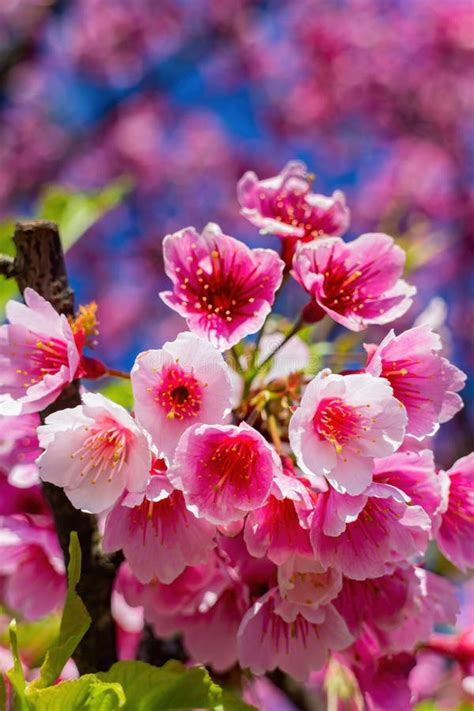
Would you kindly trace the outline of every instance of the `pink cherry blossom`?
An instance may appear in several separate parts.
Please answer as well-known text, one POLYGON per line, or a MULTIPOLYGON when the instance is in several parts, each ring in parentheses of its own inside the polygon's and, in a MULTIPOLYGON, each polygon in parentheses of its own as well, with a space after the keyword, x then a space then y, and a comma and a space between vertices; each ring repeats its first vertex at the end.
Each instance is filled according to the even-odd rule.
POLYGON ((352 331, 361 331, 371 324, 387 324, 403 315, 409 308, 416 290, 401 279, 405 260, 405 252, 386 234, 365 234, 347 244, 341 238, 327 238, 298 246, 293 261, 293 275, 298 282, 309 294, 317 306, 334 320, 352 331))
POLYGON ((422 507, 430 517, 432 522, 432 528, 437 529, 445 497, 445 476, 436 472, 433 454, 432 450, 424 449, 417 451, 398 451, 391 456, 375 460, 374 471, 374 482, 391 485, 404 492, 410 499, 410 503, 422 507))
POLYGON ((203 520, 198 518, 186 507, 182 493, 173 489, 167 478, 156 473, 151 479, 145 493, 126 493, 108 514, 105 524, 103 547, 105 552, 111 552, 122 549, 131 569, 141 583, 146 583, 155 578, 164 583, 169 584, 178 577, 188 565, 196 565, 207 562, 209 552, 214 545, 215 527, 203 520))
POLYGON ((63 558, 55 532, 47 521, 19 514, 12 516, 2 516, 0 520, 0 575, 5 576, 2 588, 3 601, 9 607, 19 612, 28 620, 35 620, 62 606, 66 589, 63 558))
POLYGON ((441 550, 448 559, 461 570, 474 567, 474 452, 460 459, 446 472, 448 479, 448 499, 446 508, 442 515, 441 524, 436 539, 441 550))
POLYGON ((178 444, 173 462, 168 475, 170 480, 176 488, 182 490, 187 504, 195 507, 199 515, 216 524, 226 524, 240 519, 249 511, 256 509, 264 504, 269 494, 274 478, 282 474, 281 463, 274 450, 256 430, 242 422, 239 426, 229 425, 195 425, 185 431, 178 444))
POLYGON ((393 389, 395 397, 405 405, 408 415, 407 433, 419 438, 434 434, 442 423, 452 418, 462 407, 462 400, 456 392, 464 388, 465 374, 438 353, 442 347, 440 337, 426 326, 418 326, 396 336, 392 329, 378 347, 371 345, 365 345, 368 355, 368 362, 365 370, 373 375, 387 378, 393 389))
POLYGON ((332 605, 314 608, 303 606, 296 606, 282 600, 277 590, 272 589, 257 601, 244 616, 238 634, 239 660, 242 667, 248 667, 254 674, 262 674, 278 667, 298 680, 305 681, 311 672, 322 668, 327 660, 329 650, 342 650, 352 642, 352 638, 343 619, 332 605))
POLYGON ((260 181, 253 171, 246 172, 239 181, 237 189, 239 201, 242 207, 242 214, 264 234, 270 233, 282 237, 308 241, 324 235, 342 235, 348 228, 350 214, 345 202, 344 194, 340 191, 336 191, 329 197, 311 192, 313 178, 308 175, 305 164, 298 161, 290 161, 282 170, 278 176, 260 181))
POLYGON ((306 513, 311 507, 311 501, 305 486, 295 478, 280 477, 266 503, 248 514, 245 525, 244 538, 249 554, 259 558, 265 555, 276 564, 280 565, 297 554, 311 556, 312 550, 309 535, 309 527, 306 513))
POLYGON ((421 507, 408 505, 408 497, 392 486, 373 483, 362 496, 352 497, 340 494, 333 489, 319 495, 311 520, 311 540, 316 558, 323 567, 336 567, 347 577, 359 580, 382 576, 391 572, 396 564, 424 553, 428 543, 431 524, 429 517, 421 507))
POLYGON ((39 482, 37 466, 35 462, 40 452, 36 430, 41 420, 36 412, 12 417, 0 415, 0 470, 6 474, 10 484, 23 488, 27 488, 39 482))
POLYGON ((392 390, 387 380, 363 374, 339 375, 324 369, 307 386, 299 406, 290 421, 289 434, 290 444, 297 458, 298 465, 311 481, 315 476, 325 476, 333 486, 352 495, 361 494, 372 480, 374 458, 391 455, 400 445, 403 439, 406 422, 406 413, 404 408, 393 396, 392 390))
POLYGON ((206 338, 221 351, 238 343, 242 338, 259 330, 270 310, 275 298, 275 294, 281 283, 284 264, 272 249, 251 249, 241 242, 224 234, 217 225, 210 223, 200 235, 194 228, 187 228, 165 238, 163 242, 163 253, 166 273, 173 283, 173 291, 161 292, 160 296, 166 304, 186 319, 190 330, 206 338))
POLYGON ((344 578, 342 588, 333 604, 343 617, 346 622, 351 633, 357 636, 361 631, 363 626, 368 620, 374 628, 393 629, 403 620, 403 610, 411 590, 411 583, 413 576, 412 569, 397 568, 394 572, 381 577, 362 580, 355 580, 348 578, 344 578))
POLYGON ((10 323, 0 327, 0 414, 11 415, 39 412, 56 399, 63 388, 77 376, 82 352, 82 334, 74 335, 66 317, 57 313, 51 304, 33 290, 27 287, 24 293, 25 305, 15 301, 9 301, 6 308, 6 313, 10 323))
POLYGON ((47 417, 44 425, 38 428, 40 446, 45 450, 38 460, 40 478, 63 488, 71 503, 77 508, 93 513, 103 512, 116 502, 125 489, 134 492, 144 491, 149 477, 151 453, 147 438, 126 410, 98 393, 84 393, 82 405, 51 414, 47 417))
POLYGON ((156 445, 168 458, 172 457, 179 438, 186 428, 199 422, 209 423, 221 423, 230 410, 232 385, 229 366, 225 362, 222 356, 214 347, 201 337, 188 332, 179 334, 174 342, 164 344, 163 349, 146 351, 138 356, 131 373, 131 379, 135 402, 135 413, 138 421, 151 435, 156 445))

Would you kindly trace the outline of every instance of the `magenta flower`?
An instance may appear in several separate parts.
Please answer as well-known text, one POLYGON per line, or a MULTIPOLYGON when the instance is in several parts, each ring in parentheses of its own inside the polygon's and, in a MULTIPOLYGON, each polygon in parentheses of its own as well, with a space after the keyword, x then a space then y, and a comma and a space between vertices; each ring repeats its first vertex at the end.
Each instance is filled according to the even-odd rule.
POLYGON ((63 388, 76 377, 82 353, 82 333, 76 340, 66 317, 57 313, 49 302, 28 287, 24 293, 25 305, 15 301, 9 301, 6 308, 6 313, 10 323, 0 327, 0 414, 11 415, 39 412, 56 399, 63 388))
POLYGON ((325 568, 314 558, 314 554, 310 556, 296 556, 278 567, 278 586, 281 597, 290 603, 300 606, 318 607, 326 605, 335 599, 342 587, 342 576, 341 571, 335 568, 325 568))
POLYGON ((314 484, 316 476, 325 476, 333 486, 352 495, 361 494, 371 482, 374 458, 391 455, 400 445, 404 436, 406 421, 406 410, 393 396, 392 390, 387 380, 363 374, 339 375, 324 369, 307 386, 299 406, 290 421, 289 430, 290 444, 297 458, 298 465, 314 484))
POLYGON ((339 238, 329 238, 298 246, 294 257, 292 274, 320 309, 322 315, 327 314, 334 320, 352 331, 361 331, 371 324, 386 324, 402 316, 410 307, 416 288, 408 285, 401 277, 405 260, 405 253, 387 234, 365 234, 348 244, 339 238))
POLYGON ((323 606, 314 608, 294 605, 282 600, 275 587, 258 600, 244 616, 238 633, 239 660, 242 667, 248 667, 254 674, 263 674, 278 667, 300 681, 305 681, 311 672, 322 668, 328 659, 329 651, 341 650, 348 646, 353 640, 343 619, 332 605, 323 606))
POLYGON ((194 334, 188 332, 179 334, 174 342, 165 343, 162 349, 145 351, 138 356, 131 373, 131 379, 135 402, 135 413, 138 421, 151 435, 158 449, 171 459, 180 436, 190 424, 203 423, 219 423, 230 412, 232 388, 230 369, 219 352, 205 340, 194 334))
POLYGON ((187 228, 165 238, 163 244, 165 271, 173 283, 173 291, 161 292, 160 296, 166 304, 185 318, 190 330, 206 338, 221 351, 236 344, 244 337, 260 329, 275 299, 275 293, 281 283, 284 264, 272 249, 251 249, 237 240, 224 234, 217 225, 210 223, 200 235, 194 228, 187 228))
POLYGON ((77 508, 92 513, 98 513, 104 511, 116 502, 125 489, 134 492, 144 491, 148 480, 151 462, 151 452, 146 436, 125 409, 97 393, 84 393, 82 405, 51 414, 46 418, 45 425, 38 428, 40 446, 45 450, 38 460, 40 478, 63 488, 71 503, 77 508))
POLYGON ((381 484, 372 484, 363 495, 352 497, 340 494, 332 489, 319 495, 311 520, 311 540, 315 555, 323 567, 336 567, 347 577, 357 580, 382 576, 390 572, 396 564, 425 552, 428 543, 431 525, 430 518, 421 507, 408 505, 409 499, 404 493, 392 486, 381 484))
POLYGON ((464 373, 438 354, 442 347, 440 337, 426 326, 418 326, 395 336, 393 329, 378 346, 372 345, 365 345, 368 355, 366 371, 374 375, 387 378, 392 386, 395 397, 405 405, 408 414, 407 433, 419 438, 433 434, 439 429, 439 424, 448 421, 462 408, 463 404, 457 392, 463 388, 466 377, 464 373))
POLYGON ((56 533, 53 528, 31 517, 19 514, 12 516, 2 516, 0 520, 0 575, 5 576, 2 586, 2 599, 7 606, 19 612, 28 620, 35 620, 62 606, 66 590, 64 564, 56 533))
POLYGON ((274 450, 256 430, 242 422, 238 427, 233 425, 196 425, 185 431, 178 444, 173 463, 168 475, 170 480, 176 488, 183 491, 187 504, 195 506, 198 514, 214 524, 225 524, 241 519, 249 511, 256 509, 264 504, 269 494, 274 478, 282 474, 281 463, 274 450))
POLYGON ((474 452, 456 461, 452 468, 447 471, 448 499, 446 508, 442 515, 441 524, 436 539, 442 553, 455 565, 461 570, 474 567, 474 452))
POLYGON ((182 493, 173 489, 167 478, 156 473, 151 479, 145 493, 129 493, 119 500, 108 514, 105 524, 103 547, 105 552, 112 552, 122 549, 132 571, 141 583, 146 583, 155 578, 163 583, 169 584, 178 577, 186 567, 205 563, 214 544, 215 527, 203 520, 198 518, 186 507, 182 493))
POLYGON ((304 163, 297 161, 290 161, 283 169, 278 176, 260 181, 253 171, 246 172, 239 181, 237 191, 242 210, 242 214, 264 234, 272 234, 282 237, 309 241, 321 236, 342 235, 348 229, 350 213, 345 201, 345 195, 340 191, 336 191, 329 197, 311 192, 313 179, 308 174, 304 163))

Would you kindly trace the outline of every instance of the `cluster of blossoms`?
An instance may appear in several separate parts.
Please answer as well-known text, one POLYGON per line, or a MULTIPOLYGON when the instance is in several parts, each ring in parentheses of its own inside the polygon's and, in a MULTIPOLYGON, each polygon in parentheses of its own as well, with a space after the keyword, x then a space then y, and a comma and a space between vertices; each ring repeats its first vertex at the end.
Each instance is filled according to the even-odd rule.
MULTIPOLYGON (((371 709, 394 708, 384 693, 387 683, 396 686, 400 708, 408 708, 414 692, 408 685, 408 673, 416 664, 415 645, 430 642, 434 624, 455 624, 458 605, 451 582, 426 569, 423 557, 433 539, 448 560, 463 571, 474 566, 474 454, 458 460, 448 472, 436 469, 432 449, 432 435, 460 410, 465 374, 443 357, 440 337, 423 324, 365 345, 367 356, 363 368, 333 372, 327 367, 310 376, 309 347, 298 335, 298 327, 326 320, 355 332, 391 323, 409 310, 416 289, 403 281, 404 253, 387 234, 365 234, 348 243, 342 239, 350 217, 343 194, 316 195, 304 165, 293 161, 277 177, 262 181, 248 172, 237 186, 243 214, 262 230, 282 237, 281 257, 271 249, 252 249, 211 223, 201 233, 189 227, 164 238, 164 267, 172 288, 160 294, 163 301, 185 319, 189 330, 159 348, 139 353, 132 368, 133 414, 99 393, 83 391, 81 405, 49 415, 31 440, 31 457, 10 467, 9 488, 36 459, 40 480, 61 486, 74 507, 103 517, 103 551, 123 551, 125 559, 115 585, 121 604, 137 608, 159 637, 181 634, 188 657, 222 672, 237 664, 259 675, 278 667, 298 680, 316 684, 319 672, 329 689, 334 671, 347 678, 371 709), (278 288, 292 276, 310 299, 291 333, 265 334, 278 288)), ((0 328, 0 415, 11 440, 6 456, 14 457, 23 424, 34 431, 38 415, 71 380, 106 373, 107 369, 83 354, 86 335, 80 319, 71 324, 33 291, 25 291, 26 305, 9 303, 9 324, 0 328)), ((19 567, 18 546, 31 566, 31 546, 44 547, 55 595, 62 594, 62 576, 53 551, 36 532, 41 522, 49 536, 48 522, 5 512, 1 540, 4 575, 19 567)), ((29 609, 11 587, 6 592, 14 608, 29 609)), ((465 677, 473 672, 460 652, 465 677)))

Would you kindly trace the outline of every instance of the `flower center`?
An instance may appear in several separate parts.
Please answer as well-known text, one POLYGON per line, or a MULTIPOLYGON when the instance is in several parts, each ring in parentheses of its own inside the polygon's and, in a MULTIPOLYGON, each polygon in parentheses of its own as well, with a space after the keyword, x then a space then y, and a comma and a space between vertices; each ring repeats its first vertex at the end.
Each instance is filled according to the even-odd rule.
POLYGON ((253 443, 244 438, 233 438, 217 446, 209 460, 201 462, 217 480, 213 487, 213 491, 217 494, 227 481, 237 488, 241 484, 249 485, 247 483, 250 479, 256 454, 255 453, 253 443))
POLYGON ((155 393, 155 399, 165 411, 168 418, 181 420, 197 416, 200 410, 202 401, 202 389, 200 383, 191 373, 187 373, 177 365, 169 368, 161 373, 161 381, 155 393))
POLYGON ((313 418, 313 426, 316 433, 322 440, 326 440, 332 443, 335 447, 337 453, 340 454, 343 448, 351 438, 357 437, 361 422, 360 423, 361 414, 357 410, 346 403, 340 398, 326 398, 321 401, 313 418))
POLYGON ((28 352, 22 360, 22 368, 17 368, 16 373, 25 377, 24 387, 28 388, 43 380, 46 375, 54 374, 58 372, 62 366, 68 366, 69 363, 66 343, 56 338, 52 338, 46 341, 38 340, 28 344, 28 352))
POLYGON ((115 421, 111 420, 102 423, 92 428, 85 426, 84 430, 89 433, 78 450, 71 454, 71 459, 79 458, 84 463, 80 474, 82 478, 90 475, 90 483, 95 484, 101 475, 107 473, 110 483, 115 473, 119 473, 127 459, 128 454, 129 434, 127 430, 121 427, 115 421))

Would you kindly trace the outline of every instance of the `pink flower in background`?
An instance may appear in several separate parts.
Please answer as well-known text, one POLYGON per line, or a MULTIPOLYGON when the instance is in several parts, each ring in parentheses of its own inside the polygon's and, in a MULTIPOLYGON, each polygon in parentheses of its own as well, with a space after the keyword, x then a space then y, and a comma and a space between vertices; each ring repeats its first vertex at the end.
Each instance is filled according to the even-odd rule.
POLYGON ((366 371, 374 375, 387 378, 392 386, 395 397, 405 405, 408 414, 407 433, 419 438, 434 434, 438 429, 440 424, 452 418, 464 406, 457 392, 463 388, 466 376, 446 359, 439 355, 442 345, 440 337, 426 326, 419 326, 401 333, 397 337, 392 329, 378 347, 374 345, 365 345, 368 355, 366 371))
POLYGON ((10 323, 0 327, 0 415, 16 415, 39 412, 56 399, 63 388, 77 376, 82 352, 82 334, 74 335, 66 317, 57 313, 51 304, 33 290, 27 287, 24 293, 25 305, 15 301, 9 301, 6 308, 6 313, 10 323))
POLYGON ((319 495, 311 520, 311 540, 315 556, 322 566, 338 568, 346 577, 360 580, 382 576, 390 572, 398 564, 413 557, 424 553, 428 544, 431 525, 430 518, 421 507, 408 505, 408 497, 393 486, 373 483, 362 496, 352 497, 343 495, 332 489, 319 495))
POLYGON ((282 279, 283 263, 272 249, 250 249, 243 243, 222 233, 219 227, 211 223, 200 234, 193 228, 188 228, 166 237, 163 242, 163 251, 166 273, 173 283, 173 291, 163 291, 160 295, 164 302, 186 319, 190 330, 206 338, 221 351, 236 344, 244 337, 257 331, 262 325, 271 308, 282 279))
POLYGON ((242 667, 248 667, 254 674, 263 674, 278 667, 300 681, 305 681, 311 672, 322 668, 327 661, 329 650, 342 650, 352 642, 352 638, 343 619, 332 605, 314 608, 294 605, 283 601, 276 589, 272 589, 257 601, 244 616, 238 633, 239 660, 242 667))
POLYGON ((298 465, 311 480, 318 476, 325 476, 333 486, 353 496, 363 492, 372 480, 374 458, 391 455, 400 445, 404 436, 406 421, 406 410, 393 396, 392 390, 387 380, 363 374, 340 375, 324 369, 307 386, 299 406, 290 420, 289 429, 290 444, 297 458, 298 465))
POLYGON ((365 234, 347 244, 340 238, 329 238, 298 246, 293 261, 293 275, 298 282, 310 295, 323 314, 327 314, 334 320, 352 331, 361 331, 371 324, 387 324, 405 314, 412 302, 412 297, 416 292, 416 288, 409 285, 401 278, 405 261, 405 252, 386 234, 365 234))
POLYGON ((0 416, 0 470, 6 474, 10 484, 23 488, 27 488, 39 482, 38 469, 35 462, 40 452, 36 430, 41 421, 37 412, 19 416, 0 416))
POLYGON ((455 565, 463 571, 474 566, 474 452, 460 459, 446 472, 448 489, 447 495, 448 499, 446 508, 442 514, 441 524, 436 539, 442 553, 455 565))
POLYGON ((63 557, 59 547, 56 533, 53 528, 30 517, 19 515, 3 516, 0 521, 0 575, 5 576, 2 587, 3 602, 9 607, 19 612, 28 620, 35 620, 62 606, 66 590, 63 557))
POLYGON ((171 459, 180 436, 190 425, 202 422, 210 424, 222 422, 225 416, 230 412, 232 387, 229 367, 219 352, 204 339, 194 334, 186 332, 179 334, 174 342, 164 344, 161 350, 150 350, 140 354, 137 358, 131 374, 135 413, 138 421, 151 435, 157 448, 171 459))
POLYGON ((84 393, 82 405, 54 413, 47 417, 44 425, 38 428, 40 446, 45 450, 38 459, 40 478, 62 487, 73 505, 77 508, 92 513, 99 513, 112 506, 126 489, 132 492, 144 491, 148 481, 151 462, 151 453, 147 437, 124 408, 97 393, 84 393))
POLYGON ((187 504, 196 508, 198 515, 217 525, 229 523, 241 519, 247 512, 262 506, 268 497, 274 478, 282 475, 281 463, 276 453, 259 432, 243 422, 237 427, 233 425, 196 425, 185 431, 178 444, 173 462, 168 475, 170 480, 176 488, 183 491, 187 504))
POLYGON ((199 519, 186 507, 182 493, 173 489, 167 478, 160 474, 154 474, 151 479, 145 493, 125 494, 109 513, 106 520, 103 541, 104 551, 108 553, 122 549, 129 566, 140 582, 146 583, 155 578, 163 583, 169 584, 178 577, 187 566, 197 565, 206 562, 214 545, 215 528, 206 521, 199 519))
POLYGON ((312 188, 313 177, 309 176, 305 164, 298 161, 290 161, 282 170, 278 176, 260 181, 253 171, 246 172, 239 181, 237 189, 239 201, 242 208, 242 214, 264 234, 270 233, 282 237, 309 241, 324 235, 328 236, 344 234, 349 226, 350 213, 345 201, 345 195, 340 191, 335 191, 331 197, 313 193, 312 188))

